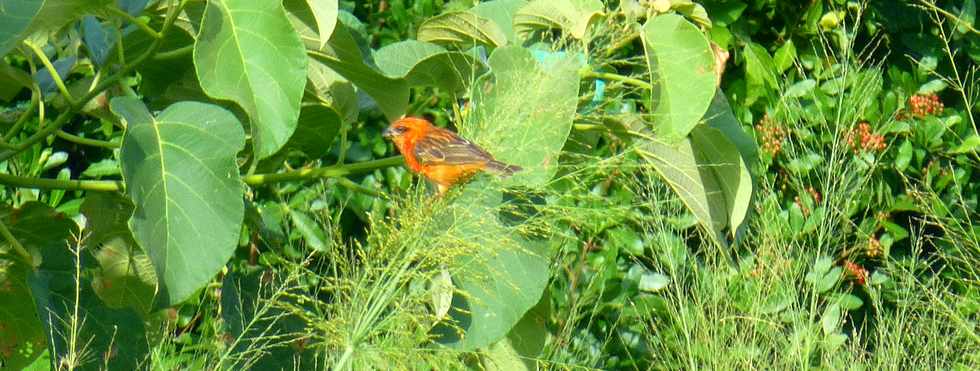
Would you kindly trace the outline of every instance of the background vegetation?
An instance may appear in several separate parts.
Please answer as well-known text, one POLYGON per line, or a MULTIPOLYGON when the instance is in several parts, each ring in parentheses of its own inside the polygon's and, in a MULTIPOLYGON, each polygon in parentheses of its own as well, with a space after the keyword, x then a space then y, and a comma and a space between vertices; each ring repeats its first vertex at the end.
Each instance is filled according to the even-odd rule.
POLYGON ((979 41, 974 0, 932 1, 620 0, 490 1, 269 1, 0 1, 0 184, 0 367, 7 369, 411 369, 665 369, 802 368, 980 369, 980 137, 977 130, 979 41), (380 133, 390 120, 405 113, 429 118, 478 142, 501 159, 530 169, 509 180, 481 177, 441 199, 405 168, 380 133))

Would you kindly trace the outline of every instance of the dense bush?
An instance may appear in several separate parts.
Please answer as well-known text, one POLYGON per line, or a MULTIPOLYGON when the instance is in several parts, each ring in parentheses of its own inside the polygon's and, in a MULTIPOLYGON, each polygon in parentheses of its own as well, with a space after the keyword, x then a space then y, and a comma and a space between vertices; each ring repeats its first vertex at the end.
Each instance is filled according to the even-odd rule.
POLYGON ((980 141, 976 121, 980 52, 975 1, 883 1, 493 0, 253 1, 229 0, 0 1, 0 337, 0 369, 226 369, 591 368, 614 369, 851 368, 980 368, 980 141), (441 197, 407 169, 380 131, 403 114, 425 117, 476 142, 500 159, 526 169, 506 180, 483 175, 441 197))

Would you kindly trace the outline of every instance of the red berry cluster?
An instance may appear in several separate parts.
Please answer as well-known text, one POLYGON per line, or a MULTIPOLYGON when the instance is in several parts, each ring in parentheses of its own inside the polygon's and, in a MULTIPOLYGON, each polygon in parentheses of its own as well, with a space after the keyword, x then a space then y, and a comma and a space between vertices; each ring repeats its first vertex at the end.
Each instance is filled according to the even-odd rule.
POLYGON ((786 131, 775 123, 768 115, 765 115, 755 127, 757 132, 761 134, 761 144, 764 151, 774 156, 780 152, 782 148, 782 144, 786 136, 786 131))
POLYGON ((854 262, 848 260, 844 262, 844 268, 847 273, 847 276, 852 279, 859 285, 865 285, 868 277, 869 273, 865 268, 858 264, 854 262))
MULTIPOLYGON (((815 205, 821 203, 821 194, 812 186, 807 188, 807 191, 812 200, 815 205)), ((802 212, 805 217, 809 216, 811 211, 801 199, 800 196, 795 196, 795 200, 794 203, 800 208, 802 212)))
POLYGON ((873 134, 869 123, 865 122, 861 122, 858 126, 847 133, 845 137, 848 144, 855 153, 862 151, 884 151, 886 147, 883 135, 873 134))
POLYGON ((938 115, 942 114, 944 107, 943 103, 941 102, 936 94, 932 94, 928 95, 914 95, 909 98, 909 106, 912 115, 917 118, 921 118, 932 115, 938 115))

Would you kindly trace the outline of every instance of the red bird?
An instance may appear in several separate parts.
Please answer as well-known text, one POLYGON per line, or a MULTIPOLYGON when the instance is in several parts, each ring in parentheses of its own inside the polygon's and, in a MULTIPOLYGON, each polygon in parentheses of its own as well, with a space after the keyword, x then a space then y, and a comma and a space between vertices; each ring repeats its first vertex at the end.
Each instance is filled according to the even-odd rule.
POLYGON ((434 126, 423 118, 405 117, 396 121, 383 131, 383 136, 393 141, 400 153, 404 156, 407 167, 414 172, 420 174, 437 185, 439 194, 443 194, 453 185, 464 182, 477 173, 483 171, 491 171, 503 176, 508 176, 523 169, 519 166, 506 164, 496 160, 486 151, 475 144, 451 131, 434 126))

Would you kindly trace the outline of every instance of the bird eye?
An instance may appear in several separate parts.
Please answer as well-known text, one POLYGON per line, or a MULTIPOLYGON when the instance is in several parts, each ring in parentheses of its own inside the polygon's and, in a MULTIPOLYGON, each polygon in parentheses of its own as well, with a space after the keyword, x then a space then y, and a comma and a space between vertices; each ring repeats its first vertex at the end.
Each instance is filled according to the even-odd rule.
POLYGON ((394 129, 397 133, 401 134, 407 131, 407 127, 401 126, 399 126, 394 129))

